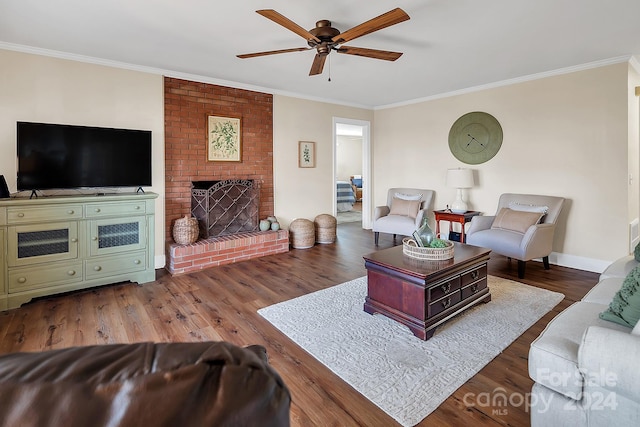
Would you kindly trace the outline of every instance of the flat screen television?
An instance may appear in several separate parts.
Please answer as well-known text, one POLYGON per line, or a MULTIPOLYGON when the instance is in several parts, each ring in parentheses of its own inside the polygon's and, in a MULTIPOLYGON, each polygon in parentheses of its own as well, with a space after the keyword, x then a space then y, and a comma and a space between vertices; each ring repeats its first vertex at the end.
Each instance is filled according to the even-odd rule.
POLYGON ((150 186, 152 181, 152 148, 151 131, 25 122, 17 122, 17 187, 19 191, 30 190, 117 187, 135 187, 150 186))

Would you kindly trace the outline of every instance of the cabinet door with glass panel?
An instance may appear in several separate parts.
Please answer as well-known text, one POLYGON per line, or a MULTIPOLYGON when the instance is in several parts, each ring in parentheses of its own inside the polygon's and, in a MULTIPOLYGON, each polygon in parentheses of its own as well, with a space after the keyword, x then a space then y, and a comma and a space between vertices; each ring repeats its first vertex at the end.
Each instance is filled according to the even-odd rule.
POLYGON ((146 217, 142 216, 137 217, 120 218, 102 219, 89 221, 90 250, 90 256, 104 255, 126 251, 146 248, 147 236, 146 217))
POLYGON ((37 263, 73 259, 78 258, 78 224, 75 220, 67 222, 58 222, 46 224, 8 226, 7 231, 8 248, 7 263, 10 267, 28 265, 37 263))

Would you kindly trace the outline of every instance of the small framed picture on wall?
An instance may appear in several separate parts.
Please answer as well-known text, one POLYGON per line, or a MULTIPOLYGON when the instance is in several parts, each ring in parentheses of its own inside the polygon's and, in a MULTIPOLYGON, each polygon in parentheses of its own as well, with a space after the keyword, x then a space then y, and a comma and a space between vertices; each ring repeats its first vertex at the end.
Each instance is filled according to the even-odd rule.
POLYGON ((315 142, 303 141, 299 141, 298 153, 299 167, 302 168, 313 168, 316 166, 315 151, 315 142))

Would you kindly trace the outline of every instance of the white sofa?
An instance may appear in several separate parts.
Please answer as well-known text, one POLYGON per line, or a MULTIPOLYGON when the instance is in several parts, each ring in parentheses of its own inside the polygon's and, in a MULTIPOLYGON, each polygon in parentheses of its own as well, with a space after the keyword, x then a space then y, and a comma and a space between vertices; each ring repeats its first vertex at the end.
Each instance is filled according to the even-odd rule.
POLYGON ((640 425, 640 322, 632 329, 616 323, 600 319, 599 314, 606 310, 628 273, 638 265, 633 256, 627 256, 615 262, 602 273, 598 282, 581 301, 574 303, 554 318, 530 347, 528 363, 529 375, 534 381, 531 396, 531 427, 546 426, 602 426, 611 427, 640 425))

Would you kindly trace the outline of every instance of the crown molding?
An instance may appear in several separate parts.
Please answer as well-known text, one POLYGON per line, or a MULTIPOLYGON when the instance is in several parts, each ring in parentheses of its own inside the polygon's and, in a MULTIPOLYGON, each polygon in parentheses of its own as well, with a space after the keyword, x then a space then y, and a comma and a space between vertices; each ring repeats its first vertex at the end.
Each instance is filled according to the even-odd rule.
POLYGON ((264 93, 339 105, 370 110, 380 110, 415 104, 460 95, 546 78, 620 63, 627 62, 640 74, 640 60, 634 56, 627 55, 549 71, 467 88, 396 103, 378 106, 372 106, 346 102, 333 99, 321 98, 293 92, 285 91, 204 76, 133 64, 59 51, 9 43, 0 41, 0 49, 50 57, 122 69, 211 84, 264 93))
POLYGON ((539 79, 582 71, 626 62, 634 65, 631 61, 635 61, 640 67, 640 63, 631 55, 617 57, 559 69, 524 76, 458 90, 403 102, 391 104, 375 107, 374 110, 380 110, 415 104, 455 96, 467 94, 484 90, 507 86, 539 79))
POLYGON ((352 103, 331 99, 310 96, 303 94, 280 90, 221 79, 158 68, 144 66, 94 57, 75 54, 59 51, 3 42, 0 41, 0 49, 56 58, 61 59, 92 64, 146 73, 198 82, 211 84, 257 92, 309 100, 313 101, 340 105, 370 110, 374 107, 365 105, 352 103))

